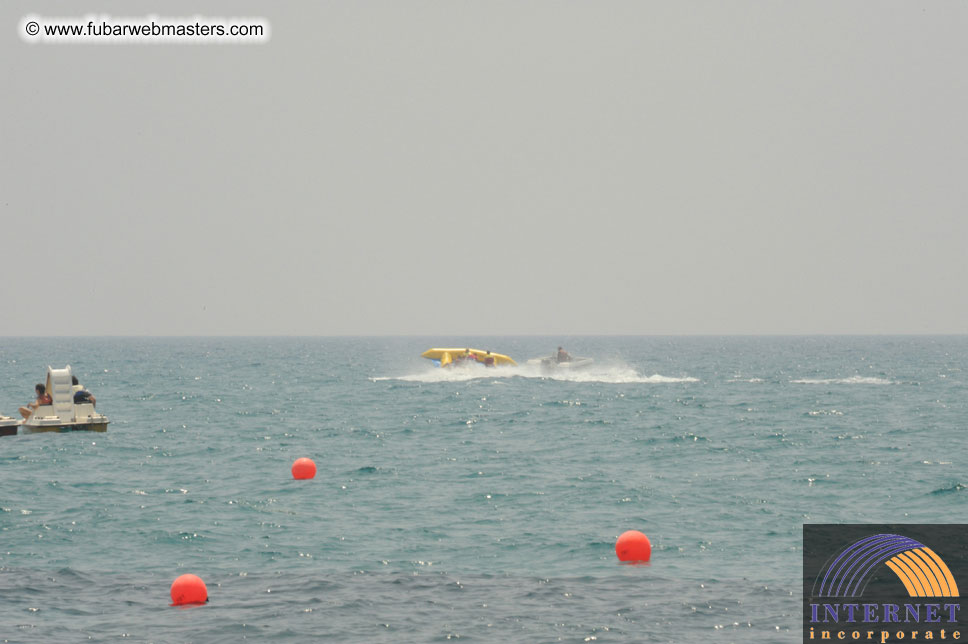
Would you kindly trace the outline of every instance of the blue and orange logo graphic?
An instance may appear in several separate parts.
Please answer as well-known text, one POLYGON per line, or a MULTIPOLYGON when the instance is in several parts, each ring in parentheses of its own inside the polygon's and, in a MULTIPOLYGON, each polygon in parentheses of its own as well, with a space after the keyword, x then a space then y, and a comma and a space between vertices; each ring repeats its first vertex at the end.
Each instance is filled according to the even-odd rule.
POLYGON ((895 573, 911 597, 960 597, 958 587, 948 567, 936 553, 919 541, 896 534, 877 534, 856 541, 837 553, 820 572, 815 582, 813 597, 860 597, 871 579, 883 564, 895 573))

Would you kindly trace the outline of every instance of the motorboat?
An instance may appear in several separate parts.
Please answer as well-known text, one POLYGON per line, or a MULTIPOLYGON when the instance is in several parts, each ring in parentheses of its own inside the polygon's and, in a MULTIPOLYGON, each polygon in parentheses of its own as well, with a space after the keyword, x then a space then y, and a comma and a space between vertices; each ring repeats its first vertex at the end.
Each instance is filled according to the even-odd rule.
POLYGON ((81 388, 73 385, 71 368, 69 364, 64 370, 48 367, 46 389, 52 400, 51 404, 38 406, 28 418, 19 422, 23 433, 86 431, 105 432, 110 419, 95 410, 94 404, 87 401, 75 402, 75 392, 81 388))
POLYGON ((513 359, 506 355, 472 348, 432 348, 422 353, 421 357, 431 360, 437 367, 445 367, 466 364, 480 364, 488 367, 495 366, 513 366, 517 364, 513 359))
POLYGON ((557 353, 547 357, 535 358, 528 360, 527 364, 538 367, 545 372, 567 372, 580 370, 590 367, 594 362, 594 358, 573 356, 566 360, 559 361, 557 353))

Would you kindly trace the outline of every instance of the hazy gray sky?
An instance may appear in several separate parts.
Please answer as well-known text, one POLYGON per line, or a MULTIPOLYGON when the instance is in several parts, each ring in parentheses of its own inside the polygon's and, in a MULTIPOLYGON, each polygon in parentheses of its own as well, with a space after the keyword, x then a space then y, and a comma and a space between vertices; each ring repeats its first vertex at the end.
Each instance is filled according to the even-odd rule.
POLYGON ((968 333, 968 73, 968 2, 565 2, 165 2, 12 2, 0 4, 0 205, 3 246, 0 335, 391 334, 968 333), (263 16, 272 26, 266 45, 30 45, 19 37, 18 22, 27 15, 263 16))

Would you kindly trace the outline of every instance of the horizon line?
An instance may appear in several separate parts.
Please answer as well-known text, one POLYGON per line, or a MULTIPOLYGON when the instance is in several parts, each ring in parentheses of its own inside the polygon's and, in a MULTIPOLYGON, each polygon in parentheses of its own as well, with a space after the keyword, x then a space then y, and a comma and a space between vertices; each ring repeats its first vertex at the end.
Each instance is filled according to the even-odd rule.
POLYGON ((592 337, 641 338, 650 337, 661 338, 680 337, 707 338, 794 337, 967 337, 968 332, 909 333, 902 332, 840 333, 815 333, 513 333, 495 334, 473 333, 401 334, 205 334, 93 334, 71 335, 0 335, 0 339, 162 339, 257 338, 416 338, 491 337, 533 337, 537 338, 558 337, 592 337))

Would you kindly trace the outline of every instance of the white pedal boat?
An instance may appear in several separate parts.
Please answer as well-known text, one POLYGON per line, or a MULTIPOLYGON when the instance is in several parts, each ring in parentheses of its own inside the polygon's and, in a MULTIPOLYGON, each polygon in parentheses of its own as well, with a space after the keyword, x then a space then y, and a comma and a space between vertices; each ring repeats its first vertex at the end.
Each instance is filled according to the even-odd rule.
POLYGON ((20 421, 21 434, 48 432, 91 431, 105 432, 110 419, 96 411, 94 406, 91 402, 75 403, 71 369, 69 365, 63 369, 48 368, 46 390, 53 400, 51 404, 38 406, 28 419, 20 421))

